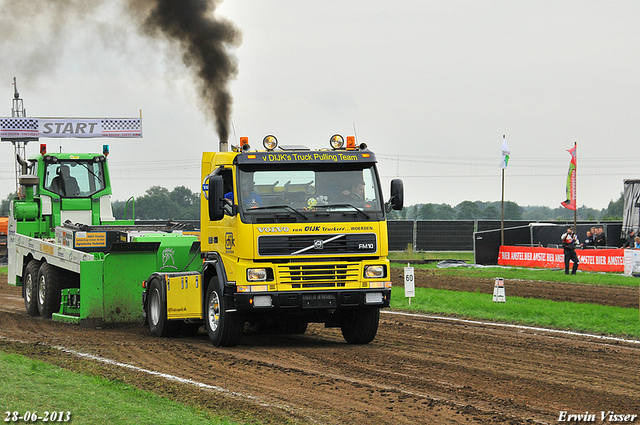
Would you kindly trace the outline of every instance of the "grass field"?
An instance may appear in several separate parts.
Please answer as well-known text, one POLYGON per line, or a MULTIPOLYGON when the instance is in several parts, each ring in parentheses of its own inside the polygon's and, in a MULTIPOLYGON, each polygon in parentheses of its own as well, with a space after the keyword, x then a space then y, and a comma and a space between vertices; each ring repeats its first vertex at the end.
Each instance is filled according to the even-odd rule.
POLYGON ((402 287, 393 287, 391 307, 401 310, 487 320, 557 329, 618 336, 625 337, 640 338, 640 317, 637 309, 605 306, 592 304, 553 301, 510 296, 505 303, 492 302, 492 294, 452 291, 428 288, 416 288, 416 297, 412 298, 410 307, 402 287))
POLYGON ((408 252, 405 251, 401 252, 390 252, 388 257, 391 261, 404 260, 439 260, 450 259, 463 260, 471 264, 474 260, 474 253, 465 251, 465 252, 454 251, 450 252, 408 252))
POLYGON ((5 422, 16 423, 39 423, 43 422, 83 424, 195 424, 233 424, 239 422, 231 422, 223 418, 212 417, 196 409, 135 388, 119 381, 112 381, 104 378, 76 373, 36 360, 19 355, 0 352, 0 398, 0 408, 5 422), (12 419, 24 416, 29 411, 28 420, 17 421, 12 419), (45 418, 45 414, 48 420, 33 418, 45 418))
MULTIPOLYGON (((636 338, 640 338, 640 312, 636 309, 526 298, 510 297, 506 303, 493 303, 491 294, 481 294, 477 292, 462 292, 423 288, 416 288, 416 295, 410 308, 404 294, 404 287, 393 287, 392 298, 392 308, 452 316, 498 321, 559 329, 636 338)), ((412 264, 408 263, 416 269, 428 269, 430 274, 437 276, 459 276, 468 278, 489 279, 500 277, 506 279, 557 282, 590 285, 615 286, 639 286, 640 279, 615 273, 579 273, 575 275, 565 275, 563 270, 518 268, 512 267, 463 267, 437 268, 437 262, 425 264, 412 264)), ((394 253, 392 257, 392 273, 396 275, 401 274, 408 256, 413 256, 412 260, 431 259, 458 259, 473 264, 473 253, 435 253, 394 253)))

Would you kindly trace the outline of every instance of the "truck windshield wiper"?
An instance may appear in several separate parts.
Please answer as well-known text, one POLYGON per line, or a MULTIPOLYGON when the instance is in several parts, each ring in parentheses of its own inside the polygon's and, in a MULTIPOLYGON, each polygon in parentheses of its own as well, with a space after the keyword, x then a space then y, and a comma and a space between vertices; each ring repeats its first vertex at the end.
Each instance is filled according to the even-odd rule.
POLYGON ((99 181, 99 177, 90 169, 89 168, 87 164, 83 162, 79 162, 79 164, 85 168, 97 181, 99 181))
POLYGON ((303 214, 296 209, 288 205, 284 204, 283 205, 279 205, 259 206, 249 208, 249 211, 256 210, 278 209, 285 209, 291 211, 295 213, 306 220, 308 220, 308 217, 303 214))
POLYGON ((367 218, 367 219, 371 217, 365 212, 361 209, 351 204, 332 204, 328 205, 317 205, 313 208, 327 208, 344 207, 348 207, 352 208, 363 215, 367 218))

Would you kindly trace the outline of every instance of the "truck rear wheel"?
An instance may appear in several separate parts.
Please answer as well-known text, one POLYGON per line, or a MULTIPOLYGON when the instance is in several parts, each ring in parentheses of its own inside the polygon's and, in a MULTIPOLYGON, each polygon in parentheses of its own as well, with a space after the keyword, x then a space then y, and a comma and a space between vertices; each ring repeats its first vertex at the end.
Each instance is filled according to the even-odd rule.
POLYGON ((219 289, 217 279, 213 278, 208 286, 204 307, 204 318, 205 328, 212 342, 216 346, 224 346, 228 347, 238 345, 241 339, 244 327, 244 316, 235 312, 228 312, 226 302, 219 289))
POLYGON ((44 262, 40 267, 38 275, 37 288, 37 305, 40 315, 45 318, 51 317, 52 313, 59 311, 61 299, 61 291, 60 287, 61 283, 61 271, 56 267, 44 262))
POLYGON ((35 316, 39 315, 37 300, 38 294, 38 276, 41 263, 36 260, 31 260, 26 266, 23 284, 25 306, 27 313, 31 316, 35 316))
POLYGON ((344 318, 341 327, 343 337, 349 344, 366 344, 372 341, 375 337, 377 333, 380 312, 379 308, 367 308, 365 309, 357 309, 347 313, 344 318))
POLYGON ((162 337, 171 335, 176 333, 177 327, 177 323, 167 320, 167 308, 166 301, 162 301, 161 292, 163 289, 159 280, 155 279, 150 283, 148 297, 147 313, 150 330, 152 335, 162 337))

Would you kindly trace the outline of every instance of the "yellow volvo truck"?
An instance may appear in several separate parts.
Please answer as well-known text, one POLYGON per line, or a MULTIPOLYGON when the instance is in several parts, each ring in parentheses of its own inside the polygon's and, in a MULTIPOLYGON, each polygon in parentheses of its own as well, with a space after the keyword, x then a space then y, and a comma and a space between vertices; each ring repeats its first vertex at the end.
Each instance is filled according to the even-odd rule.
POLYGON ((366 344, 376 338, 380 309, 389 306, 391 291, 386 216, 391 209, 401 209, 403 205, 403 185, 401 180, 392 180, 390 199, 385 204, 374 154, 363 144, 356 146, 355 137, 348 137, 346 143, 340 135, 333 135, 327 149, 313 150, 300 146, 279 146, 275 136, 266 136, 263 141, 264 150, 252 150, 246 138, 230 152, 204 152, 202 158, 201 246, 202 268, 197 272, 155 273, 147 280, 144 301, 146 315, 152 334, 162 336, 184 327, 184 323, 192 323, 194 331, 202 322, 215 346, 232 346, 239 343, 246 325, 269 325, 290 333, 304 333, 309 322, 324 323, 326 327, 340 327, 346 342, 354 344, 366 344))

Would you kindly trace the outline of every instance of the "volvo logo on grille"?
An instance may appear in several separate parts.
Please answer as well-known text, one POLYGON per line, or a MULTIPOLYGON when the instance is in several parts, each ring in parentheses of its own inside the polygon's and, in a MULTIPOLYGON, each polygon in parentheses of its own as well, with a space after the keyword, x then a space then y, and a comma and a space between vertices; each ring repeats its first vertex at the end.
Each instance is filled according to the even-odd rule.
POLYGON ((285 232, 289 232, 289 228, 287 227, 257 227, 257 230, 262 233, 272 233, 285 232))
POLYGON ((321 240, 314 240, 314 249, 319 250, 323 249, 324 245, 324 242, 321 240))

